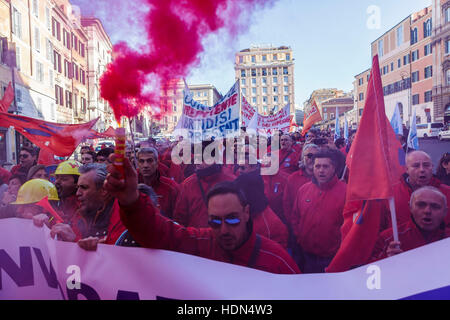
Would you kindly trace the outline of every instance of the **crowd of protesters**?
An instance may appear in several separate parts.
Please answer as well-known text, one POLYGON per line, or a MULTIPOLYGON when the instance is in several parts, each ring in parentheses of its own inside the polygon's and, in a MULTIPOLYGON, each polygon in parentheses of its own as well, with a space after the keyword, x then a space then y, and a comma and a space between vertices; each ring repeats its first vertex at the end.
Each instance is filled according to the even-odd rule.
MULTIPOLYGON (((323 273, 341 246, 343 217, 349 171, 345 161, 354 137, 354 133, 346 140, 342 138, 336 139, 328 132, 311 129, 304 138, 300 133, 280 134, 280 150, 271 151, 270 145, 265 155, 248 144, 245 148, 245 162, 232 164, 200 163, 177 163, 172 158, 172 151, 178 142, 151 139, 133 148, 131 143, 127 146, 123 172, 114 167, 114 148, 105 145, 97 152, 89 145, 82 145, 80 161, 66 160, 51 168, 38 163, 38 152, 35 148, 23 147, 18 156, 18 164, 10 170, 0 168, 0 218, 14 217, 32 219, 37 226, 49 226, 52 236, 61 241, 77 242, 84 250, 96 250, 99 243, 114 245, 172 250, 275 273, 323 273), (261 169, 266 165, 271 152, 278 152, 279 170, 275 175, 261 175, 261 169), (252 154, 257 154, 257 161, 251 161, 252 154)), ((406 156, 405 172, 393 187, 400 241, 393 242, 389 206, 381 206, 379 238, 368 262, 394 255, 450 236, 450 216, 448 212, 450 197, 450 153, 444 153, 435 172, 430 156, 422 151, 409 151, 406 156)), ((203 142, 200 149, 205 150, 211 142, 203 142)))

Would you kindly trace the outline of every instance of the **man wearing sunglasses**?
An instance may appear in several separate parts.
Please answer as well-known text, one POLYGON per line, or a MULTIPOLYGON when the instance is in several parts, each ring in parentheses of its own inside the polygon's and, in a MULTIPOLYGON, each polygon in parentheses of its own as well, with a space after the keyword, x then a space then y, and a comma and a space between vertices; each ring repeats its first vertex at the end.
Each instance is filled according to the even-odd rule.
MULTIPOLYGON (((209 228, 186 228, 161 215, 153 205, 148 197, 138 192, 137 187, 137 174, 126 158, 124 163, 125 179, 121 181, 120 174, 114 166, 108 166, 109 174, 105 183, 105 188, 118 199, 121 210, 121 220, 135 240, 144 247, 177 251, 219 261, 240 265, 274 273, 285 274, 301 273, 294 261, 280 245, 266 238, 256 235, 253 230, 249 212, 249 207, 243 194, 233 182, 225 182, 214 187, 209 191, 206 197, 208 214, 207 219, 209 228)), ((113 154, 110 160, 114 160, 113 154)))
POLYGON ((13 175, 17 173, 22 173, 26 176, 28 175, 28 171, 32 166, 36 165, 36 162, 37 154, 35 149, 30 147, 22 147, 20 150, 18 157, 18 165, 14 166, 11 170, 11 174, 13 175))

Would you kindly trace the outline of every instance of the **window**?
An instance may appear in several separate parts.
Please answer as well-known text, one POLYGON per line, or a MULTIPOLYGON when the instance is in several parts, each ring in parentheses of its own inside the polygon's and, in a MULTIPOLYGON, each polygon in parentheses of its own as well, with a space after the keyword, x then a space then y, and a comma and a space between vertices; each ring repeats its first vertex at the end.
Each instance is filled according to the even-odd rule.
POLYGON ((358 85, 361 86, 364 82, 364 78, 360 78, 358 81, 358 85))
POLYGON ((384 46, 383 39, 382 39, 378 41, 378 54, 380 58, 383 56, 384 50, 384 46))
POLYGON ((51 23, 50 14, 50 10, 47 6, 45 9, 45 16, 46 22, 46 26, 49 31, 51 30, 51 23))
POLYGON ((21 13, 15 8, 13 8, 13 28, 12 32, 19 38, 22 38, 22 26, 21 13))
POLYGON ((251 56, 251 61, 252 63, 256 63, 256 56, 251 56))
POLYGON ((359 109, 359 116, 362 116, 363 112, 363 109, 359 109))
POLYGON ((424 99, 425 102, 431 102, 432 100, 432 91, 430 90, 431 91, 426 91, 424 95, 425 98, 424 99))
POLYGON ((289 91, 289 87, 288 86, 284 86, 284 93, 288 93, 289 91))
POLYGON ((256 85, 256 78, 252 78, 252 85, 256 85))
POLYGON ((52 68, 49 68, 49 83, 50 87, 53 87, 53 72, 52 68))
POLYGON ((60 86, 56 85, 55 86, 55 99, 57 104, 61 106, 64 106, 64 103, 63 90, 60 86))
POLYGON ((416 71, 412 73, 412 81, 413 83, 418 81, 420 80, 419 71, 416 71))
POLYGON ((53 56, 53 46, 50 40, 48 39, 46 39, 46 59, 48 60, 53 62, 51 63, 54 63, 53 56))
POLYGON ((37 61, 36 62, 36 71, 35 76, 36 74, 36 80, 40 82, 43 82, 44 80, 44 75, 43 64, 37 61))
POLYGON ((263 94, 267 94, 268 90, 267 91, 267 87, 263 87, 262 90, 263 88, 263 94))
POLYGON ((419 50, 415 50, 417 51, 413 51, 412 54, 412 62, 413 62, 419 59, 419 50))
POLYGON ((72 48, 74 48, 77 52, 78 50, 78 39, 76 35, 72 34, 72 48))
POLYGON ((85 57, 85 44, 80 42, 79 43, 79 54, 83 57, 85 57))
POLYGON ((330 119, 334 119, 334 113, 330 113, 330 119))
POLYGON ((398 68, 402 67, 401 66, 401 59, 398 59, 398 68))
POLYGON ((289 102, 289 97, 288 96, 284 96, 284 102, 287 103, 289 102))
POLYGON ((78 64, 77 66, 74 62, 73 65, 73 78, 76 78, 74 79, 79 80, 79 71, 78 64))
POLYGON ((251 76, 254 77, 256 76, 256 69, 251 69, 251 76))
POLYGON ((278 83, 278 78, 277 77, 273 77, 273 81, 272 81, 274 84, 278 83))
POLYGON ((369 81, 370 77, 370 72, 367 76, 367 83, 369 81))
POLYGON ((266 68, 262 68, 262 76, 267 76, 267 69, 266 68))
POLYGON ((328 113, 324 113, 324 120, 328 120, 328 113))
POLYGON ((246 79, 241 79, 241 85, 245 86, 246 84, 246 79))
POLYGON ((406 54, 403 58, 403 65, 406 65, 410 63, 410 55, 408 54, 407 56, 406 54))
POLYGON ((252 95, 256 95, 256 88, 254 88, 256 87, 252 88, 252 95))
POLYGON ((425 22, 423 23, 424 31, 424 38, 431 36, 432 32, 432 20, 431 18, 429 19, 425 22))
POLYGON ((252 98, 252 103, 255 104, 257 103, 257 98, 255 97, 252 98))
POLYGON ((284 76, 283 81, 286 85, 289 81, 289 77, 288 76, 284 76))
POLYGON ((262 55, 262 61, 267 61, 267 55, 262 55))
POLYGON ((417 28, 413 28, 415 29, 411 30, 411 39, 410 44, 412 45, 416 43, 417 43, 418 39, 418 32, 417 28))
POLYGON ((173 122, 177 122, 177 116, 174 116, 173 118, 173 122))
POLYGON ((59 72, 60 73, 62 72, 61 57, 61 55, 55 51, 54 52, 54 70, 59 72))
POLYGON ((266 96, 263 96, 263 100, 262 98, 263 102, 263 103, 267 103, 268 99, 266 96))
POLYGON ((274 96, 273 98, 273 102, 276 103, 278 102, 278 96, 274 96))
POLYGON ((239 56, 239 63, 243 63, 243 56, 239 56))
POLYGON ((33 0, 33 14, 37 17, 38 17, 39 9, 38 11, 39 7, 38 4, 38 0, 33 0))
POLYGON ((84 86, 86 83, 86 72, 80 68, 80 81, 84 86))
POLYGON ((72 94, 71 92, 66 90, 65 94, 66 100, 66 108, 72 108, 72 94))
POLYGON ((424 71, 425 75, 425 79, 432 77, 432 66, 427 66, 429 67, 426 67, 424 71))
POLYGON ((397 28, 396 32, 397 38, 396 36, 397 40, 397 47, 401 46, 401 45, 403 42, 403 25, 398 28, 397 28))
POLYGON ((272 75, 278 75, 278 71, 277 68, 272 68, 272 75))
POLYGON ((446 85, 450 85, 450 70, 449 68, 446 72, 446 85))
POLYGON ((359 101, 363 101, 364 99, 364 93, 360 93, 359 96, 359 101))
POLYGON ((39 28, 35 27, 34 32, 34 44, 35 48, 39 53, 40 51, 40 33, 39 28))
POLYGON ((288 52, 286 55, 286 60, 289 61, 291 60, 290 54, 288 52))
POLYGON ((245 96, 246 94, 246 88, 242 88, 242 92, 245 96))
POLYGON ((273 91, 274 93, 278 93, 278 88, 276 85, 274 88, 273 86, 273 91))
POLYGON ((264 77, 262 79, 262 84, 265 85, 267 84, 267 79, 268 78, 264 77))
POLYGON ((21 52, 20 47, 16 45, 16 49, 15 47, 16 53, 16 64, 17 70, 21 71, 21 52))
POLYGON ((446 7, 445 14, 445 23, 446 23, 450 22, 450 7, 448 7, 447 9, 446 7))
POLYGON ((71 69, 71 65, 70 62, 65 59, 64 62, 64 76, 67 78, 71 79, 72 77, 71 69))
POLYGON ((420 98, 419 94, 414 94, 412 98, 414 98, 411 100, 413 100, 412 104, 415 105, 419 104, 420 102, 420 98))
POLYGON ((66 48, 70 50, 71 49, 70 34, 66 29, 63 29, 63 44, 66 48))
POLYGON ((394 64, 392 61, 391 66, 391 71, 395 70, 394 69, 394 64))
POLYGON ((245 70, 241 70, 241 77, 246 77, 246 71, 245 70))
POLYGON ((445 52, 446 56, 448 54, 450 54, 450 39, 448 39, 447 41, 446 39, 445 46, 445 52))
POLYGON ((432 45, 431 43, 429 44, 424 46, 424 56, 426 56, 432 53, 432 45))
POLYGON ((53 17, 52 22, 52 34, 57 40, 61 41, 60 23, 55 19, 53 17))
POLYGON ((283 67, 283 75, 288 75, 288 68, 287 67, 283 67))

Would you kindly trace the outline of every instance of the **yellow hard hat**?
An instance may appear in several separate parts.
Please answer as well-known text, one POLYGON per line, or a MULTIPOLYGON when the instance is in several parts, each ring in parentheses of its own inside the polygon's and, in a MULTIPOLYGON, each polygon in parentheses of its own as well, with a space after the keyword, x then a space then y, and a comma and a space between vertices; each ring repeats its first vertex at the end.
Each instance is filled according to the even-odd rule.
POLYGON ((59 164, 55 172, 53 173, 56 175, 80 175, 78 168, 82 165, 78 162, 73 160, 69 160, 63 162, 59 164))
POLYGON ((20 188, 18 192, 16 201, 11 204, 30 204, 38 202, 44 198, 48 196, 48 200, 59 200, 57 190, 55 186, 50 182, 46 180, 42 179, 32 179, 23 184, 20 188))

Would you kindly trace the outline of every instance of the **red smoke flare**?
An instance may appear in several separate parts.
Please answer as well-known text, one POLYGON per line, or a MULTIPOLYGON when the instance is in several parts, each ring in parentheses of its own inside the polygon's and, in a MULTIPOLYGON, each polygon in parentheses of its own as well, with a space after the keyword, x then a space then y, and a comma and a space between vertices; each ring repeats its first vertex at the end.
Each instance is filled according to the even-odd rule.
POLYGON ((152 113, 157 115, 172 108, 159 108, 160 104, 159 97, 161 88, 172 79, 179 79, 187 76, 189 69, 198 64, 199 55, 203 50, 202 40, 208 35, 222 28, 226 28, 232 35, 247 27, 240 22, 243 15, 251 13, 259 6, 271 4, 276 0, 141 0, 142 5, 150 8, 143 23, 146 24, 148 42, 139 52, 130 48, 123 42, 114 46, 114 59, 101 78, 101 96, 109 102, 114 111, 115 117, 119 121, 121 116, 134 117, 147 107, 151 108, 152 113))

